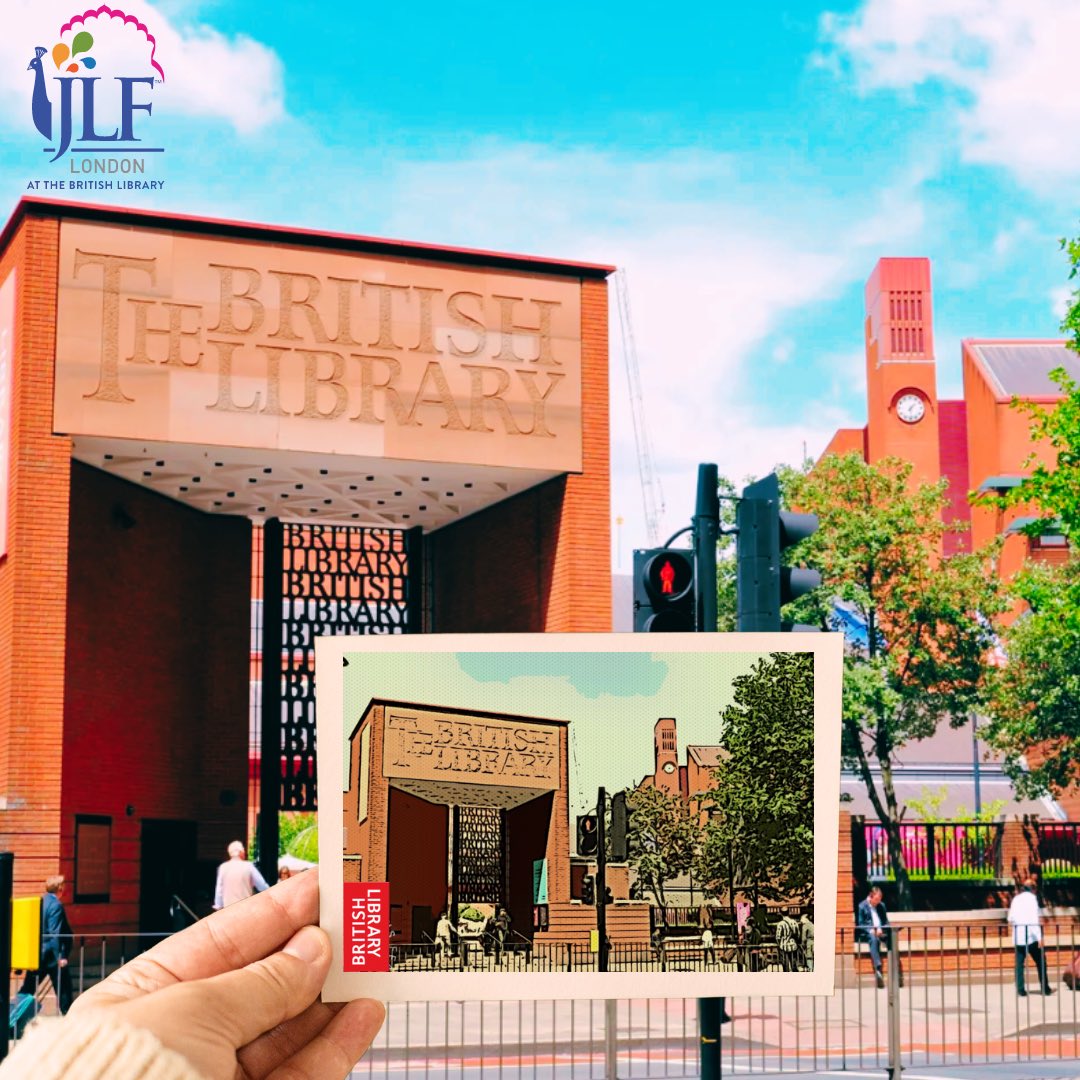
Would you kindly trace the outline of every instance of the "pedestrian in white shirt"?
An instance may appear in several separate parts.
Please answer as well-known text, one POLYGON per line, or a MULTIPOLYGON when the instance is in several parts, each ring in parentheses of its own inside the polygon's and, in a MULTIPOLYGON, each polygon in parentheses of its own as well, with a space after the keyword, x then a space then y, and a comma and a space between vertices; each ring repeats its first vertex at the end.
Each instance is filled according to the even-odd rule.
POLYGON ((1023 882, 1023 886, 1011 902, 1008 914, 1008 922, 1012 926, 1015 951, 1015 978, 1018 996, 1026 996, 1025 981, 1025 958, 1030 954, 1035 964, 1043 995, 1053 994, 1048 980, 1044 954, 1041 947, 1042 936, 1040 908, 1035 889, 1035 880, 1029 877, 1023 882))
POLYGON ((246 848, 242 841, 236 840, 228 845, 228 860, 218 867, 213 908, 219 910, 231 904, 260 892, 267 890, 268 886, 258 869, 246 860, 246 848))

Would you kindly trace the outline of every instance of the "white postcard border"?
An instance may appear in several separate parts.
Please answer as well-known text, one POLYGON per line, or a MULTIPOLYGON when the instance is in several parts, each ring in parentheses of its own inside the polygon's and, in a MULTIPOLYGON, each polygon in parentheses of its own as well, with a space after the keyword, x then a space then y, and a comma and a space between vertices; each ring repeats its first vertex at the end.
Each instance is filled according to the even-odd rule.
POLYGON ((386 1001, 532 1000, 718 996, 830 995, 834 987, 840 774, 840 719, 843 661, 842 634, 692 634, 634 635, 630 634, 468 634, 325 636, 316 641, 319 830, 320 922, 331 938, 334 958, 322 995, 325 1002, 371 997, 386 1001), (815 969, 811 972, 423 972, 347 973, 341 970, 343 927, 342 792, 344 699, 343 657, 364 651, 420 653, 481 652, 725 652, 734 653, 809 652, 815 655, 814 882, 815 969))

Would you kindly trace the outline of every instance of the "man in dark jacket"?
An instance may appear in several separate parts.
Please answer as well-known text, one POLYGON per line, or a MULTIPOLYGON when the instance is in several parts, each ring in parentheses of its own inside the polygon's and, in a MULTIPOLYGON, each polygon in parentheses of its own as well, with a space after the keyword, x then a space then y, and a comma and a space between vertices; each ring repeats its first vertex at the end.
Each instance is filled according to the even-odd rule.
MULTIPOLYGON (((888 949, 890 943, 891 929, 881 890, 878 886, 873 886, 866 897, 858 906, 856 914, 856 940, 865 941, 868 945, 876 981, 879 988, 883 988, 885 984, 882 972, 882 949, 888 949)), ((900 974, 900 985, 903 985, 902 970, 900 974)))
POLYGON ((45 975, 49 976, 56 994, 60 1013, 65 1014, 71 1005, 72 997, 71 977, 67 967, 72 944, 72 931, 61 899, 65 885, 65 878, 59 874, 48 878, 45 883, 46 891, 42 901, 42 918, 40 966, 37 972, 27 972, 19 992, 34 994, 38 985, 45 975))

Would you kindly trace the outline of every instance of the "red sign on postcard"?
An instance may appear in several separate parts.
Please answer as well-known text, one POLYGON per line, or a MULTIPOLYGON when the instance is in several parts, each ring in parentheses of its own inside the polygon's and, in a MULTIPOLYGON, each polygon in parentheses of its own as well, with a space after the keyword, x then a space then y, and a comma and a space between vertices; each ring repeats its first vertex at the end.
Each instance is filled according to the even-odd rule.
POLYGON ((385 882, 363 883, 343 883, 344 901, 344 971, 349 972, 386 972, 390 971, 389 944, 389 884, 385 882))

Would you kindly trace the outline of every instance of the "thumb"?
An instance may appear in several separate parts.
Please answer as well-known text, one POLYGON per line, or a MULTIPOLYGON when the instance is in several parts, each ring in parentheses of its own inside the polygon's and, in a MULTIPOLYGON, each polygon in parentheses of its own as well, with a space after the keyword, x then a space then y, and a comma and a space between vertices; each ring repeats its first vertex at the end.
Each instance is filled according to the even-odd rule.
POLYGON ((206 1053, 213 1057, 225 1050, 231 1055, 260 1035, 304 1011, 317 998, 329 969, 331 950, 327 934, 316 926, 307 926, 299 930, 278 952, 247 966, 206 979, 179 984, 119 1006, 128 1022, 154 1030, 164 1043, 184 1053, 211 1076, 219 1073, 198 1059, 206 1053))

